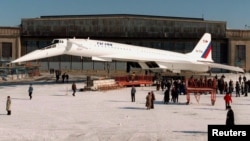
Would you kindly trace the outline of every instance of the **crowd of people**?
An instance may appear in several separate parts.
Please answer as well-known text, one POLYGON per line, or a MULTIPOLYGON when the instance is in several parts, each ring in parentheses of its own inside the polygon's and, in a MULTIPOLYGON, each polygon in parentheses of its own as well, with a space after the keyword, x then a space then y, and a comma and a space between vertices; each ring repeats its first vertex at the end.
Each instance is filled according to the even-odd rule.
MULTIPOLYGON (((215 81, 216 93, 219 94, 224 94, 223 98, 225 102, 225 109, 228 110, 226 117, 226 125, 229 126, 235 125, 234 120, 234 113, 232 109, 231 103, 233 102, 232 98, 233 94, 234 91, 235 93, 235 97, 240 97, 241 95, 247 97, 250 90, 250 80, 248 80, 244 74, 243 78, 240 74, 238 80, 234 81, 231 79, 228 81, 225 80, 225 76, 223 75, 219 78, 218 79, 217 75, 213 78, 207 79, 205 75, 205 77, 201 76, 200 77, 199 79, 194 79, 192 75, 191 77, 188 81, 189 85, 196 87, 214 87, 213 81, 214 83, 215 81)), ((166 80, 162 79, 162 81, 156 85, 156 90, 158 90, 162 89, 163 92, 164 90, 164 104, 168 104, 171 100, 173 103, 178 103, 178 95, 185 94, 183 95, 187 94, 186 92, 186 88, 185 81, 180 79, 176 80, 166 80), (170 98, 171 95, 171 99, 170 98)))
POLYGON ((157 83, 159 84, 156 84, 156 89, 159 90, 161 89, 164 93, 164 104, 168 104, 169 102, 178 103, 178 99, 179 95, 186 95, 187 92, 186 89, 185 81, 180 79, 175 80, 171 79, 172 80, 168 79, 169 80, 165 79, 162 79, 162 80, 157 83))
POLYGON ((68 84, 69 80, 69 76, 68 73, 64 72, 62 75, 61 72, 62 74, 61 70, 56 70, 55 72, 56 78, 56 82, 60 82, 59 81, 61 75, 62 80, 62 84, 63 83, 67 82, 68 84))
POLYGON ((228 83, 228 81, 225 81, 225 77, 223 74, 221 77, 216 80, 218 80, 217 87, 217 91, 219 91, 219 94, 223 94, 228 93, 232 94, 233 91, 235 91, 236 97, 240 97, 240 95, 248 96, 249 88, 250 84, 250 80, 247 80, 246 76, 243 76, 242 78, 241 74, 238 78, 238 80, 234 81, 230 79, 228 83))
MULTIPOLYGON (((146 100, 145 105, 147 110, 154 109, 154 102, 156 98, 155 99, 155 95, 153 91, 152 91, 148 92, 148 93, 146 97, 146 100)), ((134 85, 131 87, 131 102, 135 102, 136 89, 134 85)))
POLYGON ((147 110, 154 109, 154 107, 155 95, 153 91, 147 93, 149 94, 146 96, 146 101, 145 105, 147 108, 147 110))

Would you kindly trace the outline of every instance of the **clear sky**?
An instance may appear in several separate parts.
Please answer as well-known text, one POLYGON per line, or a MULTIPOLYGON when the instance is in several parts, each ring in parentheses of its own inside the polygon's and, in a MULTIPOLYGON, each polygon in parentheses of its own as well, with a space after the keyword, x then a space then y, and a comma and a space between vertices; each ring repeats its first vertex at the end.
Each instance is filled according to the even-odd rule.
POLYGON ((22 18, 34 18, 42 16, 55 15, 80 15, 103 14, 134 14, 145 15, 166 16, 181 17, 202 18, 202 16, 205 20, 218 21, 227 21, 227 29, 250 29, 250 0, 1 0, 0 5, 0 26, 16 26, 20 24, 22 18))

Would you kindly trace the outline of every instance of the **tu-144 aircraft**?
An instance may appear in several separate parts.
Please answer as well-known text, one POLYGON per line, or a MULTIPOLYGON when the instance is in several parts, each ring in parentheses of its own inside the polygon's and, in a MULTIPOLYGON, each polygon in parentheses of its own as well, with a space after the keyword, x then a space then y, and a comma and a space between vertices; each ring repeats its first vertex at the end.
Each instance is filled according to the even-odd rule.
POLYGON ((24 62, 46 58, 61 55, 70 55, 84 57, 89 57, 96 61, 107 61, 111 62, 112 60, 130 62, 138 63, 142 69, 154 69, 169 70, 173 72, 189 71, 194 72, 208 72, 211 68, 215 68, 224 69, 236 72, 244 72, 244 70, 239 67, 215 63, 212 58, 211 33, 205 33, 199 41, 191 52, 187 53, 179 53, 171 51, 164 50, 132 45, 125 44, 106 41, 87 39, 55 39, 52 41, 52 45, 45 47, 46 48, 36 50, 25 55, 11 62, 12 63, 24 62))

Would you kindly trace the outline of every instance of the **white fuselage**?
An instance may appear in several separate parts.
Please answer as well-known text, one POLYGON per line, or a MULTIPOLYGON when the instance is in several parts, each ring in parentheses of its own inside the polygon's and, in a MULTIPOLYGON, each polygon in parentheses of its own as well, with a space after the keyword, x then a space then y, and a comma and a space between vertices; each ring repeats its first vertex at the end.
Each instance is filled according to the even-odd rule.
MULTIPOLYGON (((155 49, 144 47, 136 46, 104 41, 80 39, 76 40, 72 39, 72 43, 70 49, 66 52, 65 53, 69 55, 88 57, 90 57, 94 60, 101 61, 110 61, 114 60, 123 61, 134 61, 142 63, 144 62, 148 62, 149 60, 153 61, 157 61, 159 66, 161 69, 178 70, 190 70, 188 71, 206 72, 210 68, 205 66, 201 68, 200 63, 195 60, 197 59, 187 54, 178 53, 164 50, 155 49)), ((144 67, 144 69, 149 69, 146 67, 144 67)))
POLYGON ((93 40, 83 40, 77 43, 82 46, 78 46, 74 44, 73 43, 71 49, 66 52, 66 54, 78 56, 92 57, 109 58, 109 57, 114 59, 115 60, 120 60, 124 61, 131 60, 135 60, 143 62, 151 60, 154 61, 162 61, 166 60, 176 62, 195 62, 195 60, 191 58, 191 57, 184 54, 168 51, 143 47, 138 47, 138 46, 122 44, 118 43, 108 42, 93 40))

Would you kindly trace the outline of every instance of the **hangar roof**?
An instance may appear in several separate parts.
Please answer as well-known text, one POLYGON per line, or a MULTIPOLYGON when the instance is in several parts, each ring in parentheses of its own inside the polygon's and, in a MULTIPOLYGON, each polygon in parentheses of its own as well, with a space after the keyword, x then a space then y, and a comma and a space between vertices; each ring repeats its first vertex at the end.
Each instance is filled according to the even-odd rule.
POLYGON ((40 16, 40 18, 78 18, 95 17, 135 17, 139 18, 137 17, 144 18, 154 18, 173 19, 190 20, 197 20, 202 21, 205 19, 201 18, 194 18, 184 17, 180 17, 164 16, 159 16, 149 15, 145 15, 129 14, 102 14, 98 15, 56 15, 44 16, 40 16))

